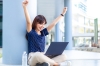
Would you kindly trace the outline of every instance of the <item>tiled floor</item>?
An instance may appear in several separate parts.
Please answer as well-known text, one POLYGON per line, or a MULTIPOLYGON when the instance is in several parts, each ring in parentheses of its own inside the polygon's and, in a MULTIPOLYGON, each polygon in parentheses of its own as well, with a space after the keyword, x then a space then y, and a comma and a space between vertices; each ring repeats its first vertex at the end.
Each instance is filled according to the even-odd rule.
POLYGON ((71 63, 72 65, 70 66, 100 66, 100 60, 72 60, 71 63))
POLYGON ((64 53, 66 54, 67 58, 67 60, 100 60, 100 53, 94 52, 83 51, 73 50, 65 50, 64 53))

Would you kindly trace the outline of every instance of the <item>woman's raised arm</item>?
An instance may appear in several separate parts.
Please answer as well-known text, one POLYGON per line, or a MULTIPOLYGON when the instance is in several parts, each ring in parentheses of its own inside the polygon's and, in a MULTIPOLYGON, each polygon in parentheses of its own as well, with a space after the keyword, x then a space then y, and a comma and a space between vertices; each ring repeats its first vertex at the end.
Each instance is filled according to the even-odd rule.
POLYGON ((50 31, 59 21, 65 14, 67 10, 67 9, 68 8, 64 7, 62 14, 55 19, 53 21, 47 28, 48 32, 50 32, 50 31))
POLYGON ((29 2, 28 0, 24 0, 22 4, 23 6, 24 11, 26 19, 27 27, 27 32, 30 32, 32 29, 32 25, 30 17, 28 11, 27 6, 29 2))

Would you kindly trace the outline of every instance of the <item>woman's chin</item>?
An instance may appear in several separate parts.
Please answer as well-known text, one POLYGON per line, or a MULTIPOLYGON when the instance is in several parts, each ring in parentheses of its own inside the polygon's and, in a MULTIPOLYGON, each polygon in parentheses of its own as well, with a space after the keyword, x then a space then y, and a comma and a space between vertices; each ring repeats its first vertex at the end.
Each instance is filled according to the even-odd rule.
POLYGON ((39 30, 42 31, 44 29, 39 30))
POLYGON ((39 31, 42 31, 42 29, 39 29, 39 31))
POLYGON ((42 29, 38 29, 38 31, 42 31, 44 29, 40 28, 42 29))

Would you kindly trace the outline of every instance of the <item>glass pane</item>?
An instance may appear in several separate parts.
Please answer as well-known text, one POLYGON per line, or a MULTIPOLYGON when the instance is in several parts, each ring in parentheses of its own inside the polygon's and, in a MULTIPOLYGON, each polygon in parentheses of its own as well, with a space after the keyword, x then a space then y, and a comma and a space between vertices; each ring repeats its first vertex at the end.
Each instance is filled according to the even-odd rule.
POLYGON ((75 48, 76 47, 90 47, 91 45, 91 37, 74 37, 73 40, 75 48))
POLYGON ((2 31, 0 29, 0 47, 2 47, 2 31))

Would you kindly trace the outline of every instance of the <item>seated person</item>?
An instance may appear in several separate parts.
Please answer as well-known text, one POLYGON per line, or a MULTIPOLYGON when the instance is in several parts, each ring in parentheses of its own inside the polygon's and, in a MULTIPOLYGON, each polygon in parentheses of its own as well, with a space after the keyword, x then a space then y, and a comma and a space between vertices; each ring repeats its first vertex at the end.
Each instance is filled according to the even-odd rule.
POLYGON ((46 28, 44 28, 45 24, 47 23, 46 18, 42 15, 37 15, 34 19, 32 23, 31 24, 31 20, 27 9, 27 6, 29 2, 28 0, 24 0, 22 4, 23 6, 24 11, 26 19, 27 29, 26 37, 28 42, 28 53, 29 51, 28 64, 31 66, 35 66, 40 64, 37 63, 39 63, 43 64, 44 62, 48 63, 52 66, 59 66, 59 63, 65 61, 66 60, 66 56, 64 54, 57 56, 53 58, 50 58, 44 55, 45 45, 45 36, 49 34, 50 30, 58 23, 61 18, 63 18, 63 17, 65 14, 67 10, 67 8, 64 8, 62 13, 60 14, 62 15, 60 15, 46 28))

